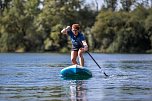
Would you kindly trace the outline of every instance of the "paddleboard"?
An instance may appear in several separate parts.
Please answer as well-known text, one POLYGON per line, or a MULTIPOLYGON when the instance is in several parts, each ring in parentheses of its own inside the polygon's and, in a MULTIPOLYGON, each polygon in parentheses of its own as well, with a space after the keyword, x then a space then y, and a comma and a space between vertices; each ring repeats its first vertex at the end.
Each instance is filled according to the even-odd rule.
POLYGON ((76 80, 81 79, 88 79, 92 77, 92 74, 90 70, 86 69, 86 67, 84 67, 77 65, 71 65, 71 66, 64 68, 60 71, 60 73, 64 79, 74 79, 76 80))

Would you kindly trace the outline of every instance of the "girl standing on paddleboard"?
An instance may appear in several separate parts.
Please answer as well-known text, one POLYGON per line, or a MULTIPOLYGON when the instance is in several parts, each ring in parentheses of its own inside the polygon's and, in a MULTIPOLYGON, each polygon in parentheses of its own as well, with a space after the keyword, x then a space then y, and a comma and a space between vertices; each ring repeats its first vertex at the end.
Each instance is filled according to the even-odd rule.
POLYGON ((72 28, 69 26, 68 26, 61 31, 61 33, 68 35, 69 35, 72 43, 71 58, 72 64, 78 64, 76 60, 78 55, 79 59, 80 66, 84 66, 84 62, 83 53, 88 50, 88 46, 86 42, 86 40, 84 36, 80 31, 80 29, 79 31, 80 27, 79 24, 74 24, 73 23, 72 28))

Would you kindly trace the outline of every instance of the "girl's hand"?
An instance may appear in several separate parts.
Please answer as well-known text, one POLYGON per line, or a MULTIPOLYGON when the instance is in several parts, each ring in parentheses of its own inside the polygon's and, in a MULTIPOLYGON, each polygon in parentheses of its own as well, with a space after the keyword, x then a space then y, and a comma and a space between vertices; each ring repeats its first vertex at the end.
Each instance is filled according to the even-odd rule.
POLYGON ((67 26, 66 29, 68 31, 72 28, 69 26, 67 26))
POLYGON ((67 34, 67 30, 68 31, 72 28, 69 26, 65 27, 67 28, 62 29, 61 33, 66 34, 67 34))
POLYGON ((86 45, 85 44, 84 48, 80 48, 80 50, 84 52, 88 50, 88 46, 86 45))
POLYGON ((88 46, 86 45, 84 45, 84 49, 83 47, 84 51, 86 51, 88 50, 88 46))

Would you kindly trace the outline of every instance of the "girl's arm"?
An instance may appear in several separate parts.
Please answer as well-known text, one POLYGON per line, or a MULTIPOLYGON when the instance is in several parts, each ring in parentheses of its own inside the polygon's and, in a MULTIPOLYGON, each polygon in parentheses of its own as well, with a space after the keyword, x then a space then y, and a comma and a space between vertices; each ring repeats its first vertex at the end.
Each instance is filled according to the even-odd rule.
POLYGON ((67 30, 68 31, 72 28, 69 26, 65 27, 67 28, 62 29, 61 33, 66 34, 67 34, 67 30))

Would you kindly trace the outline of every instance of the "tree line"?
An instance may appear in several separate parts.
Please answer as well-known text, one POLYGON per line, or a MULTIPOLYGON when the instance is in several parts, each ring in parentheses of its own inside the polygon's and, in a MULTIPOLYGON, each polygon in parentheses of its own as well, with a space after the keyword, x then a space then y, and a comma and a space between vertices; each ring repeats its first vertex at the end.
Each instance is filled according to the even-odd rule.
POLYGON ((69 52, 71 47, 70 41, 68 37, 60 33, 61 30, 68 25, 72 25, 74 23, 79 23, 81 27, 81 31, 85 34, 87 41, 89 45, 89 50, 94 52, 119 53, 152 53, 152 1, 150 0, 141 1, 137 0, 104 0, 104 4, 102 5, 101 9, 98 9, 98 1, 94 0, 95 4, 87 4, 85 0, 0 0, 0 52, 48 52, 46 51, 53 52, 69 52))

